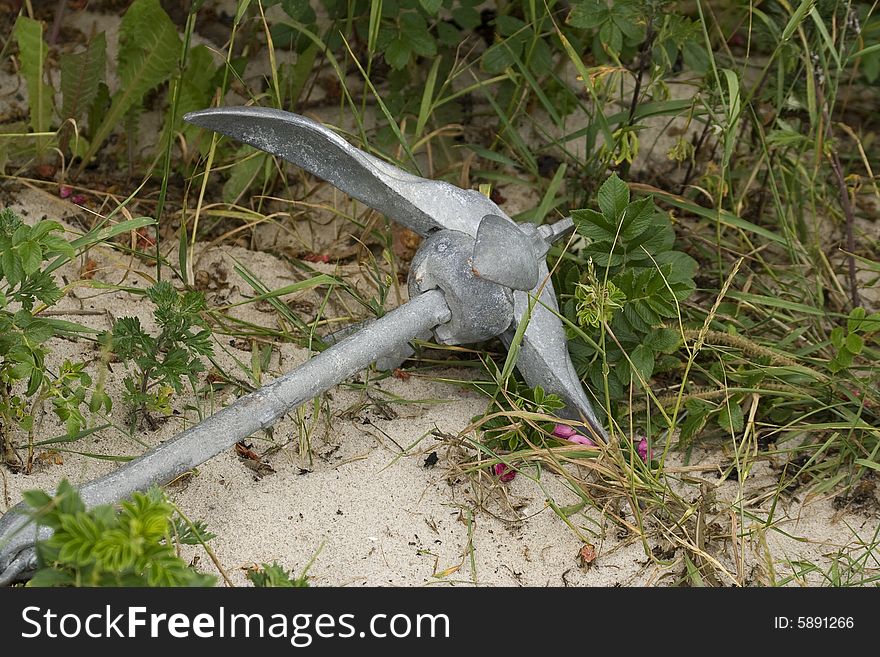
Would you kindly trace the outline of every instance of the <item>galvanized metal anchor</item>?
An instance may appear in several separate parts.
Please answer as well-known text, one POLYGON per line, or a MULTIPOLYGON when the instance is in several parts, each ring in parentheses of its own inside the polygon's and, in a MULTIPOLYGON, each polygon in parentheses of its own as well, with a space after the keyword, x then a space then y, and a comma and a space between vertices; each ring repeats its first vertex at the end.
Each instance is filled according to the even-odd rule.
MULTIPOLYGON (((411 300, 382 317, 369 322, 292 371, 109 474, 83 485, 79 490, 87 506, 117 502, 136 491, 167 483, 255 432, 268 427, 286 413, 379 360, 392 364, 407 358, 410 340, 431 337, 442 344, 467 344, 499 337, 509 348, 521 322, 528 322, 521 339, 517 367, 527 383, 558 395, 566 404, 560 415, 585 423, 595 439, 607 438, 573 367, 545 257, 551 243, 570 233, 574 226, 569 218, 550 225, 516 224, 490 199, 478 192, 415 176, 358 149, 321 124, 292 113, 266 108, 239 107, 210 109, 187 114, 184 120, 236 139, 299 166, 425 238, 411 264, 408 285, 411 300)), ((36 568, 35 530, 28 525, 19 505, 0 518, 0 585, 24 579, 36 568)))

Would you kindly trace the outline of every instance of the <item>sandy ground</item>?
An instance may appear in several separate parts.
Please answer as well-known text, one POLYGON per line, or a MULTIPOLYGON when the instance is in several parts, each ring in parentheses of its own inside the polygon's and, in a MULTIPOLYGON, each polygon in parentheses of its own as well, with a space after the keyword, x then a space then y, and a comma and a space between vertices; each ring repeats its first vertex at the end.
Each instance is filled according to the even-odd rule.
MULTIPOLYGON (((473 371, 451 368, 413 374, 405 379, 366 373, 324 395, 317 417, 311 404, 283 419, 270 434, 248 439, 267 467, 256 470, 230 448, 200 467, 196 473, 167 487, 170 496, 190 518, 204 520, 217 536, 211 544, 224 571, 235 584, 245 584, 246 567, 274 560, 297 573, 313 560, 309 573, 315 585, 502 585, 563 586, 662 585, 680 582, 684 570, 683 551, 653 530, 645 542, 592 507, 578 508, 579 498, 564 477, 534 470, 503 484, 484 469, 462 469, 477 454, 453 438, 485 409, 485 398, 454 381, 475 377, 473 371), (585 568, 577 558, 586 541, 596 547, 597 557, 585 568), (550 508, 549 501, 570 513, 565 521, 550 508)), ((778 475, 771 462, 757 462, 744 483, 718 480, 719 469, 730 464, 729 446, 717 444, 698 450, 683 469, 680 455, 673 454, 667 466, 684 499, 693 500, 701 491, 707 500, 705 521, 715 536, 746 534, 745 540, 716 539, 705 551, 744 583, 776 582, 808 561, 826 569, 835 555, 860 555, 877 531, 876 508, 834 510, 830 496, 794 494, 772 504, 778 475), (731 510, 737 499, 743 499, 744 516, 731 510)), ((135 456, 235 398, 227 389, 208 397, 179 399, 175 407, 190 409, 154 430, 127 430, 125 405, 117 401, 111 419, 117 426, 84 439, 63 453, 39 452, 37 470, 31 476, 3 469, 1 511, 18 502, 23 489, 52 488, 63 476, 78 484, 114 468, 114 464, 81 453, 135 456)), ((230 247, 209 249, 200 260, 199 269, 224 272, 226 280, 207 293, 213 303, 232 303, 253 293, 233 270, 242 261, 271 289, 305 276, 271 254, 230 247)), ((112 317, 137 315, 148 329, 152 324, 149 306, 133 295, 74 285, 58 307, 73 312, 69 319, 100 329, 108 328, 112 317)), ((146 288, 147 267, 102 247, 90 251, 98 280, 146 288)), ((21 188, 12 207, 31 221, 45 217, 73 219, 78 208, 44 190, 21 188)), ((220 335, 216 348, 216 363, 234 377, 247 381, 252 375, 250 345, 220 335)), ((67 358, 90 361, 95 370, 98 356, 91 341, 55 340, 52 364, 67 358)), ((287 344, 274 351, 263 384, 309 357, 307 350, 287 344)), ((276 328, 278 319, 257 303, 230 311, 257 324, 276 328)), ((216 569, 202 548, 187 548, 186 557, 208 572, 216 569)), ((118 401, 125 366, 115 363, 107 387, 118 401)), ((315 307, 317 293, 307 292, 282 298, 300 308, 315 307)), ((64 433, 49 413, 38 430, 41 438, 64 433)), ((60 274, 70 282, 80 278, 73 264, 60 274)), ((358 280, 357 268, 337 274, 358 280)), ((815 572, 804 579, 818 585, 822 577, 815 572)))

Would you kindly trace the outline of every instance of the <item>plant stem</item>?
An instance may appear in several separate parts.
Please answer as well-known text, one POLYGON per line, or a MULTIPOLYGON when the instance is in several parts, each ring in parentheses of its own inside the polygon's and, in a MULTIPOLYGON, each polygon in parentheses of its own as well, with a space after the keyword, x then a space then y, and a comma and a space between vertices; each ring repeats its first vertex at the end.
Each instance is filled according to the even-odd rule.
POLYGON ((852 307, 855 308, 861 305, 856 274, 854 225, 855 221, 854 213, 838 152, 833 142, 833 133, 828 106, 821 83, 816 79, 816 92, 818 103, 822 108, 823 121, 827 128, 828 157, 835 177, 839 192, 841 205, 845 219, 845 225, 848 277, 852 307))
MULTIPOLYGON (((654 17, 653 12, 647 15, 647 23, 646 36, 639 52, 639 63, 635 75, 635 84, 631 100, 627 121, 621 128, 623 129, 631 127, 633 124, 641 93, 643 76, 647 71, 652 60, 651 53, 651 49, 656 35, 654 27, 654 17)), ((621 167, 620 176, 627 177, 631 162, 625 161, 621 167)))

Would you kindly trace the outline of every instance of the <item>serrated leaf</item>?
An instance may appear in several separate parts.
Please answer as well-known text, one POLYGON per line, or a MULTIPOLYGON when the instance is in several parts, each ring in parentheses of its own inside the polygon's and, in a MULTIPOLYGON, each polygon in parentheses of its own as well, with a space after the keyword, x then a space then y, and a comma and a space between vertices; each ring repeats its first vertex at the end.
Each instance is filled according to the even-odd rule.
POLYGON ((399 70, 404 68, 409 61, 411 53, 409 45, 402 38, 395 38, 387 46, 384 54, 385 60, 392 69, 399 70))
POLYGON ((597 195, 597 202, 603 214, 608 221, 616 225, 630 201, 630 194, 628 186, 615 173, 602 184, 597 195))
POLYGON ((619 54, 623 46, 623 34, 614 22, 609 20, 602 24, 599 31, 599 37, 598 42, 606 53, 619 54))
POLYGON ((419 3, 425 11, 431 15, 437 14, 442 5, 443 0, 419 0, 419 3))
POLYGON ((626 207, 624 219, 621 232, 623 237, 629 241, 634 240, 643 234, 650 228, 655 225, 655 211, 653 198, 649 196, 631 203, 626 207))
POLYGON ((609 222, 604 215, 594 210, 586 209, 582 210, 576 210, 571 213, 572 218, 574 222, 578 233, 588 238, 592 241, 613 241, 615 234, 615 225, 609 222))
POLYGON ((11 295, 15 300, 20 302, 24 308, 29 310, 33 305, 33 300, 37 299, 48 305, 52 305, 56 302, 63 296, 63 292, 59 289, 53 278, 44 271, 38 271, 33 274, 24 280, 19 288, 11 295))
POLYGON ((46 219, 43 219, 30 228, 30 239, 32 240, 39 241, 51 232, 63 230, 63 226, 58 222, 46 219))
POLYGON ((42 490, 27 490, 22 493, 23 501, 34 510, 38 510, 48 506, 52 501, 52 497, 42 490))
POLYGON ((0 256, 0 260, 5 278, 10 286, 15 286, 21 281, 24 275, 20 258, 15 249, 9 248, 4 250, 0 256))
POLYGON ((128 358, 136 354, 141 354, 149 351, 153 344, 152 338, 145 333, 141 327, 139 317, 123 317, 116 320, 112 330, 112 338, 113 350, 122 358, 128 358))
POLYGON ((52 327, 48 322, 40 318, 32 318, 23 329, 23 334, 31 344, 41 344, 51 338, 53 334, 52 327))
POLYGON ((27 586, 32 588, 65 587, 73 586, 77 583, 73 574, 53 568, 48 567, 38 570, 28 582, 27 586))
POLYGON ((736 434, 742 431, 744 424, 744 417, 743 412, 738 403, 732 400, 728 400, 727 404, 723 405, 718 417, 718 423, 721 428, 727 432, 736 434))
POLYGON ((94 560, 94 548, 101 536, 101 532, 97 524, 91 516, 85 512, 80 512, 75 514, 62 516, 59 531, 46 542, 59 549, 59 559, 81 567, 87 565, 94 560))
POLYGON ((572 10, 566 21, 573 27, 584 29, 594 29, 610 18, 610 14, 607 3, 603 0, 581 0, 573 4, 572 10))
POLYGON ((681 342, 681 336, 676 330, 668 328, 660 328, 650 332, 646 337, 643 344, 649 347, 656 352, 670 353, 677 349, 681 342))
POLYGON ((417 36, 413 36, 408 42, 412 51, 419 56, 433 58, 437 53, 436 44, 432 36, 426 30, 417 36))
POLYGON ((500 15, 495 18, 495 23, 497 32, 504 36, 511 36, 521 31, 526 27, 526 23, 522 20, 514 16, 506 15, 500 15))
POLYGON ((97 150, 132 107, 140 105, 146 94, 169 78, 176 67, 181 48, 177 28, 162 8, 158 0, 135 0, 123 17, 120 27, 120 44, 117 71, 120 81, 120 89, 112 96, 110 108, 92 138, 89 150, 80 167, 80 172, 87 165, 97 150))
POLYGON ((519 53, 515 51, 521 47, 521 44, 511 40, 505 40, 494 44, 486 50, 481 59, 482 68, 489 74, 496 74, 500 73, 514 65, 519 53))
POLYGON ((668 265, 667 282, 671 283, 691 282, 697 270, 698 264, 693 258, 684 253, 677 251, 667 251, 654 254, 654 260, 658 266, 668 265))
POLYGON ((473 7, 459 6, 452 9, 452 16, 455 22, 465 31, 472 30, 481 24, 480 12, 473 7))
MULTIPOLYGON (((32 397, 38 391, 44 380, 44 372, 39 368, 35 368, 31 370, 29 379, 27 384, 25 393, 27 397, 32 397)), ((31 426, 21 427, 26 430, 30 430, 31 426)), ((32 420, 31 425, 32 427, 32 420)))
MULTIPOLYGON (((42 22, 20 15, 15 24, 13 33, 18 44, 22 75, 27 83, 30 125, 34 132, 49 132, 54 109, 53 89, 44 81, 44 68, 49 49, 43 39, 42 22)), ((36 137, 36 148, 39 155, 48 147, 48 137, 36 137)))
POLYGON ((62 121, 69 119, 79 121, 83 118, 97 95, 100 83, 104 80, 106 69, 106 38, 104 32, 99 32, 89 43, 84 51, 73 54, 63 54, 60 59, 62 103, 61 116, 62 121))
POLYGON ((282 0, 281 5, 286 14, 290 17, 302 23, 309 24, 315 21, 316 15, 314 10, 308 0, 282 0))
POLYGON ((436 27, 438 38, 441 44, 447 47, 456 47, 462 40, 461 31, 451 24, 446 22, 439 22, 436 27))
POLYGON ((49 253, 60 255, 71 259, 74 257, 75 253, 74 249, 66 239, 56 235, 47 235, 40 240, 40 242, 44 249, 49 253))
POLYGON ((637 43, 644 38, 644 21, 640 19, 641 10, 637 4, 630 2, 614 2, 610 7, 610 17, 614 24, 631 43, 637 43))
POLYGON ((23 270, 26 275, 31 275, 37 271, 42 263, 42 251, 39 244, 33 241, 25 241, 17 247, 21 261, 23 270))
POLYGON ((705 425, 708 419, 711 407, 701 400, 689 400, 685 405, 688 412, 685 420, 680 427, 682 441, 687 442, 695 436, 705 425))
POLYGON ((630 353, 631 366, 636 370, 645 382, 649 380, 654 369, 655 359, 653 351, 647 346, 640 344, 630 353))

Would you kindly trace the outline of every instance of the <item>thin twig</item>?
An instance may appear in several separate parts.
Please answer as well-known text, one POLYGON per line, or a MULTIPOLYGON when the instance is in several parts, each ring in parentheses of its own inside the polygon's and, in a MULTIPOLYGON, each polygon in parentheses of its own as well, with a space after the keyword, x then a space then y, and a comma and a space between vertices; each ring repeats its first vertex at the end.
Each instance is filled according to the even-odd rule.
MULTIPOLYGON (((652 14, 647 17, 647 25, 645 41, 643 42, 639 52, 639 63, 635 73, 635 84, 629 110, 627 121, 622 127, 624 129, 631 127, 634 123, 635 115, 640 97, 642 85, 642 80, 649 67, 652 60, 651 51, 656 34, 654 28, 654 16, 652 14)), ((621 175, 626 176, 629 170, 630 162, 625 162, 621 168, 621 175)))
POLYGON ((854 225, 855 221, 854 213, 838 152, 833 142, 833 132, 827 103, 821 83, 817 78, 816 92, 822 111, 823 120, 827 130, 828 157, 838 186, 841 206, 845 217, 846 246, 847 254, 848 276, 851 298, 853 309, 861 305, 856 274, 854 225))
POLYGON ((48 40, 48 45, 53 46, 57 43, 60 32, 64 14, 67 3, 67 0, 58 0, 57 3, 52 28, 48 40))
MULTIPOLYGON (((847 250, 848 276, 853 308, 861 306, 856 273, 855 259, 854 214, 849 194, 843 174, 839 156, 836 149, 832 145, 829 157, 838 185, 841 203, 845 217, 845 223, 847 250)), ((825 113, 827 121, 827 110, 825 113)))

